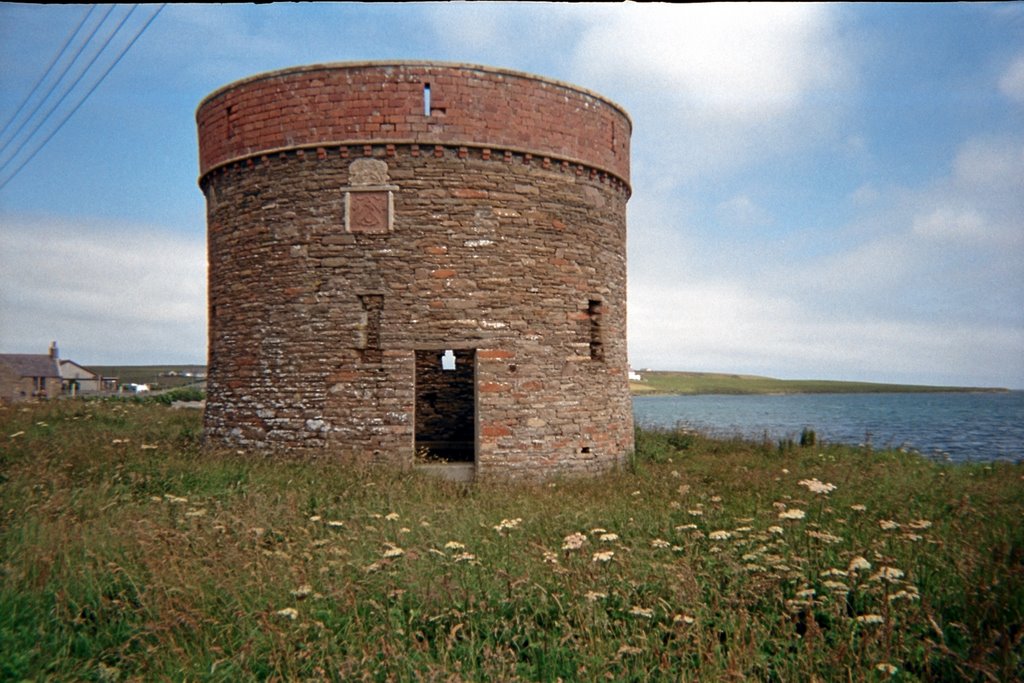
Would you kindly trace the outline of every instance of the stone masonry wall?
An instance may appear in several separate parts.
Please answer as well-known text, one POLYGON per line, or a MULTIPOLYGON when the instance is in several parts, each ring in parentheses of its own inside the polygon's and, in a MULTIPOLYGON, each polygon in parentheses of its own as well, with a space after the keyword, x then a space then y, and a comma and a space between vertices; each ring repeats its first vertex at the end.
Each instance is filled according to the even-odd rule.
MULTIPOLYGON (((625 224, 628 178, 609 171, 628 169, 628 118, 597 97, 550 81, 473 67, 482 80, 497 75, 512 109, 522 108, 521 96, 532 88, 560 102, 594 100, 557 125, 566 130, 591 124, 589 116, 612 118, 620 129, 616 152, 588 153, 586 145, 611 147, 611 135, 598 142, 582 136, 558 156, 554 147, 524 139, 515 148, 504 147, 492 129, 505 110, 475 109, 472 80, 462 67, 430 65, 432 103, 442 75, 461 75, 464 94, 445 97, 445 120, 485 118, 471 138, 460 128, 456 145, 381 140, 269 149, 217 147, 216 138, 228 136, 224 128, 205 128, 206 107, 223 108, 223 99, 274 80, 289 81, 289 72, 241 82, 208 98, 199 110, 201 153, 206 171, 200 180, 208 205, 210 335, 208 393, 205 427, 208 441, 258 447, 311 449, 406 467, 413 463, 416 434, 416 351, 454 349, 463 358, 474 358, 476 477, 540 477, 603 471, 617 465, 633 447, 632 412, 627 380, 625 224)), ((399 67, 358 65, 353 72, 369 84, 373 72, 386 84, 399 67)), ((347 83, 349 65, 339 65, 320 80, 347 83)), ((270 130, 281 108, 272 106, 262 126, 270 130)), ((302 68, 290 75, 304 83, 311 71, 302 68)))

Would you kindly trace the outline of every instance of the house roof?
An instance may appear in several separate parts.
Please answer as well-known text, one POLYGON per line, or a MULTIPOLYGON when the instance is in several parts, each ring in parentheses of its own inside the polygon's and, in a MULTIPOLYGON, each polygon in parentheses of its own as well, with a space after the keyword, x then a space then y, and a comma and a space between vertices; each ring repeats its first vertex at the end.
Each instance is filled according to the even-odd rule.
POLYGON ((60 360, 60 368, 62 377, 78 379, 100 379, 99 374, 71 360, 60 360), (76 373, 74 369, 76 369, 85 375, 76 373))
POLYGON ((45 354, 0 354, 0 361, 8 366, 21 377, 61 377, 55 358, 45 354))

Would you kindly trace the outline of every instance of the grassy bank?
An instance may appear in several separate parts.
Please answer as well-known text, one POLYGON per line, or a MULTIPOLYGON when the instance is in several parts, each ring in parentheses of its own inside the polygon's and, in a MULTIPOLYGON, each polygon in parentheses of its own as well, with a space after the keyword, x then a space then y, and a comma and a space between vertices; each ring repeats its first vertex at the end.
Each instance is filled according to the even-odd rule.
POLYGON ((1012 680, 1021 676, 1024 613, 1024 468, 1010 464, 942 466, 902 453, 711 440, 683 432, 640 431, 632 466, 600 479, 536 486, 462 485, 323 462, 279 461, 232 452, 200 453, 198 413, 139 402, 63 402, 0 409, 0 679, 76 680, 559 680, 1012 680))
POLYGON ((641 373, 642 382, 631 381, 630 386, 634 394, 779 394, 802 393, 920 393, 953 392, 1006 391, 1000 388, 955 387, 824 380, 785 380, 759 376, 716 373, 650 371, 641 373))

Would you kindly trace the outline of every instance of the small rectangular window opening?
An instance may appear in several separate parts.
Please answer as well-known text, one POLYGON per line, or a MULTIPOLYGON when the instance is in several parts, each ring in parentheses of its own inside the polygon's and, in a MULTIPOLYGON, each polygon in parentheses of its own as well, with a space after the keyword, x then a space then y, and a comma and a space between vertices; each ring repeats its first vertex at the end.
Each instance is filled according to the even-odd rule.
POLYGON ((601 329, 602 303, 600 300, 589 300, 588 305, 588 315, 590 323, 590 339, 589 343, 590 351, 590 359, 597 361, 604 361, 603 337, 601 329))
POLYGON ((429 83, 425 83, 423 89, 423 115, 429 117, 431 114, 431 87, 429 83))
POLYGON ((456 368, 456 358, 452 349, 447 349, 441 356, 441 369, 444 371, 454 371, 456 368))

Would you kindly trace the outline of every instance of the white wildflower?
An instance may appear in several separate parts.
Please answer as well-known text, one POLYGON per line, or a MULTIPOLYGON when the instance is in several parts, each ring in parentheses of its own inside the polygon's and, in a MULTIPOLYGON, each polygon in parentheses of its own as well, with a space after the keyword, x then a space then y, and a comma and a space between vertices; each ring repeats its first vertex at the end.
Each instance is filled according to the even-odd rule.
POLYGON ((291 591, 291 595, 297 599, 302 600, 311 595, 313 591, 312 587, 308 584, 304 584, 291 591))
POLYGON ((794 508, 792 509, 785 510, 779 513, 778 518, 788 520, 795 520, 804 519, 806 515, 804 510, 794 508))
POLYGON ((636 606, 633 606, 629 611, 630 614, 648 619, 653 618, 654 613, 653 609, 636 606))
POLYGON ((918 530, 923 530, 932 527, 932 522, 928 520, 924 519, 919 519, 909 523, 908 526, 913 529, 918 530))
POLYGON ((888 596, 888 601, 899 601, 897 600, 915 601, 919 600, 920 596, 915 587, 908 587, 912 590, 901 590, 888 596))
POLYGON ((518 528, 522 521, 521 517, 513 519, 502 519, 500 523, 492 528, 496 531, 502 534, 506 531, 518 528))
POLYGON ((812 530, 808 530, 806 535, 829 544, 833 544, 842 541, 841 538, 830 533, 812 530))
POLYGON ((898 523, 893 520, 880 520, 879 525, 882 530, 894 530, 900 527, 899 523, 898 523))
POLYGON ((856 571, 869 571, 872 567, 871 563, 865 558, 861 556, 856 556, 850 560, 848 572, 852 573, 856 571))
POLYGON ((879 624, 884 623, 884 619, 881 615, 875 614, 864 614, 856 617, 856 622, 864 624, 879 624))
POLYGON ((729 532, 724 530, 718 530, 710 533, 708 536, 711 540, 728 540, 733 535, 729 532))
POLYGON ((593 562, 600 562, 605 563, 610 562, 614 555, 614 551, 608 550, 610 551, 604 551, 598 552, 593 554, 592 559, 593 562))
POLYGON ((275 613, 276 615, 286 619, 293 620, 297 619, 299 613, 297 609, 290 607, 276 611, 275 613))
POLYGON ((390 521, 395 521, 399 519, 400 518, 399 514, 395 512, 392 512, 385 515, 384 519, 390 521))
POLYGON ((585 595, 585 599, 590 602, 595 602, 599 600, 607 598, 607 593, 594 591, 588 591, 585 595))
POLYGON ((827 494, 836 489, 834 484, 822 482, 816 478, 800 480, 797 484, 807 487, 812 493, 827 494))
POLYGON ((862 504, 854 504, 850 506, 850 509, 857 512, 863 512, 867 510, 866 506, 862 504))
POLYGON ((465 548, 465 545, 459 542, 455 541, 448 541, 444 546, 445 549, 452 550, 461 550, 465 548))
POLYGON ((603 542, 611 542, 618 541, 620 537, 615 533, 605 533, 600 535, 599 540, 603 542))
POLYGON ((779 526, 770 526, 767 530, 769 534, 782 535, 784 532, 783 528, 779 526))
POLYGON ((400 557, 405 554, 405 551, 401 548, 392 544, 387 544, 387 549, 383 552, 383 557, 388 559, 400 557))
POLYGON ((879 571, 870 577, 872 581, 882 581, 893 582, 901 579, 904 575, 903 571, 895 567, 883 566, 879 571))
POLYGON ((670 547, 670 543, 660 538, 656 538, 651 541, 651 548, 662 549, 670 547))
POLYGON ((587 540, 584 534, 576 532, 565 537, 563 540, 562 550, 567 551, 576 550, 580 548, 587 540))

